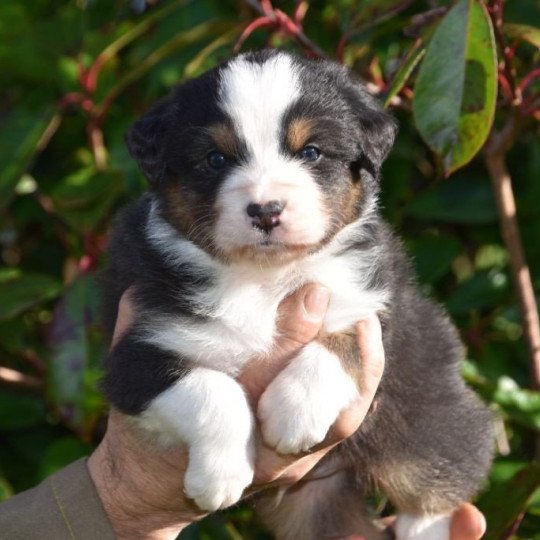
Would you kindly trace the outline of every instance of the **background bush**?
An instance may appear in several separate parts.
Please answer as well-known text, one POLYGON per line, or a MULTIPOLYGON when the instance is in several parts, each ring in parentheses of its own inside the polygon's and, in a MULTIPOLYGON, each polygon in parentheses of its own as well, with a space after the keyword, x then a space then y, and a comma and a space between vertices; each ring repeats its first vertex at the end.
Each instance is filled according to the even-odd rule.
MULTIPOLYGON (((146 183, 124 147, 123 136, 129 124, 178 81, 197 75, 229 56, 244 31, 242 50, 270 45, 336 58, 353 67, 392 108, 400 121, 400 135, 383 171, 382 211, 403 237, 426 293, 444 303, 459 327, 468 352, 463 374, 495 411, 498 455, 490 480, 478 503, 488 516, 489 538, 540 538, 540 467, 534 461, 539 452, 540 398, 532 354, 527 352, 516 286, 512 283, 511 254, 500 237, 500 221, 482 147, 490 132, 491 153, 510 168, 517 204, 519 225, 535 291, 540 291, 540 141, 538 137, 540 10, 536 0, 508 0, 501 20, 502 1, 464 0, 314 0, 310 2, 275 1, 276 12, 268 2, 221 0, 133 0, 2 0, 0 8, 0 500, 33 485, 58 468, 91 451, 104 431, 105 404, 97 388, 105 346, 100 327, 100 299, 97 280, 111 219, 118 208, 141 193, 146 183), (490 18, 499 22, 493 35, 490 18)), ((187 538, 238 539, 265 538, 246 507, 210 518, 182 534, 187 538)))

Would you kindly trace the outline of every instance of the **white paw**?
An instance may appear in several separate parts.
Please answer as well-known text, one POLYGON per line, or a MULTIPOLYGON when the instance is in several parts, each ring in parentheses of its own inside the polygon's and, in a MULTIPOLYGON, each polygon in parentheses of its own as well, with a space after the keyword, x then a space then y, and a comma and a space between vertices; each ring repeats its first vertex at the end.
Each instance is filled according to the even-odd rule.
POLYGON ((265 442, 283 454, 293 454, 308 450, 315 445, 323 441, 340 412, 359 396, 355 383, 344 371, 338 357, 317 343, 311 343, 305 347, 295 359, 276 377, 263 394, 258 404, 258 417, 261 423, 262 434, 265 442))
POLYGON ((406 514, 400 514, 397 519, 395 528, 396 536, 396 540, 449 540, 450 536, 450 516, 443 515, 414 516, 406 514))
POLYGON ((176 383, 154 399, 139 420, 141 426, 158 435, 159 439, 170 444, 183 444, 189 448, 189 460, 184 482, 184 492, 202 509, 210 512, 232 505, 240 499, 243 491, 252 481, 254 457, 254 419, 242 387, 226 374, 205 368, 196 368, 180 379, 176 383))
POLYGON ((226 508, 236 503, 240 499, 245 488, 252 483, 254 473, 252 457, 240 452, 226 452, 220 447, 208 453, 199 448, 193 448, 190 454, 189 463, 184 480, 184 491, 187 497, 193 499, 199 508, 205 511, 212 512, 226 508))

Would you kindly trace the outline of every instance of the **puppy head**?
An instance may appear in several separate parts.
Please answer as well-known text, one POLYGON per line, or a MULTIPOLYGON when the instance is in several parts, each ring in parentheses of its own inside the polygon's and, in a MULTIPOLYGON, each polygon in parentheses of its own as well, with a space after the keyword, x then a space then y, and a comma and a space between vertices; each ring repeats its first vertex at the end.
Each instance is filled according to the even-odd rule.
POLYGON ((342 228, 357 219, 372 206, 378 190, 377 181, 380 167, 394 140, 395 123, 377 104, 346 68, 330 62, 318 62, 297 57, 285 52, 272 50, 241 55, 198 78, 182 84, 133 126, 126 137, 129 149, 148 179, 167 220, 191 240, 222 260, 244 259, 280 264, 320 248, 342 228))

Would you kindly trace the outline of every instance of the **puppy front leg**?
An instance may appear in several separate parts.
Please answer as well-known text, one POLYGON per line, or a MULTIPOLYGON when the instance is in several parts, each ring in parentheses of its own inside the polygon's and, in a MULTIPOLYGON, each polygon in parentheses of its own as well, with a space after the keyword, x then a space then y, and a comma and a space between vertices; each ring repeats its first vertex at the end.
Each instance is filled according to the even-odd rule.
MULTIPOLYGON (((332 335, 308 344, 271 383, 261 397, 258 406, 258 415, 264 440, 282 454, 304 452, 324 440, 329 429, 342 411, 359 398, 357 383, 344 367, 344 362, 341 355, 336 354, 332 335)), ((346 343, 348 357, 353 350, 356 355, 356 344, 354 335, 339 335, 338 341, 342 338, 346 343)))
POLYGON ((240 385, 224 373, 204 368, 194 368, 151 402, 140 418, 141 425, 149 430, 157 431, 168 438, 186 444, 189 452, 189 460, 184 482, 184 492, 202 509, 210 512, 230 506, 239 500, 244 489, 252 482, 254 461, 253 417, 245 395, 240 385))

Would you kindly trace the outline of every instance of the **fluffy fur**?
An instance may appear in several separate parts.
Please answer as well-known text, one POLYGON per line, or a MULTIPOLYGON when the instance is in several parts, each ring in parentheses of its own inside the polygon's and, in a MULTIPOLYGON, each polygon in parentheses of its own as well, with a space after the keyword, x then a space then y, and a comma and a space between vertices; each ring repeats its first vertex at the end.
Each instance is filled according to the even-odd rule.
POLYGON ((177 88, 133 126, 127 137, 129 149, 150 182, 150 191, 120 215, 110 245, 110 263, 106 278, 107 317, 112 331, 119 298, 130 286, 140 318, 109 354, 103 388, 111 403, 164 443, 185 444, 190 452, 184 491, 203 509, 211 511, 234 504, 253 477, 254 416, 236 376, 253 357, 268 354, 275 338, 278 303, 306 282, 319 282, 330 289, 331 299, 320 337, 301 351, 264 391, 256 411, 264 439, 279 451, 297 453, 321 442, 339 413, 358 397, 363 374, 359 371, 353 324, 375 311, 382 321, 387 365, 371 411, 356 434, 334 449, 307 479, 279 497, 271 489, 256 499, 256 507, 279 539, 309 540, 360 533, 375 539, 381 534, 366 520, 359 499, 377 487, 402 511, 397 532, 399 540, 441 540, 448 537, 448 515, 460 502, 473 496, 484 478, 491 458, 490 417, 458 375, 462 349, 455 331, 440 307, 420 296, 403 249, 377 212, 380 167, 392 144, 396 126, 347 69, 336 64, 302 59, 281 51, 267 51, 240 56, 177 88))

